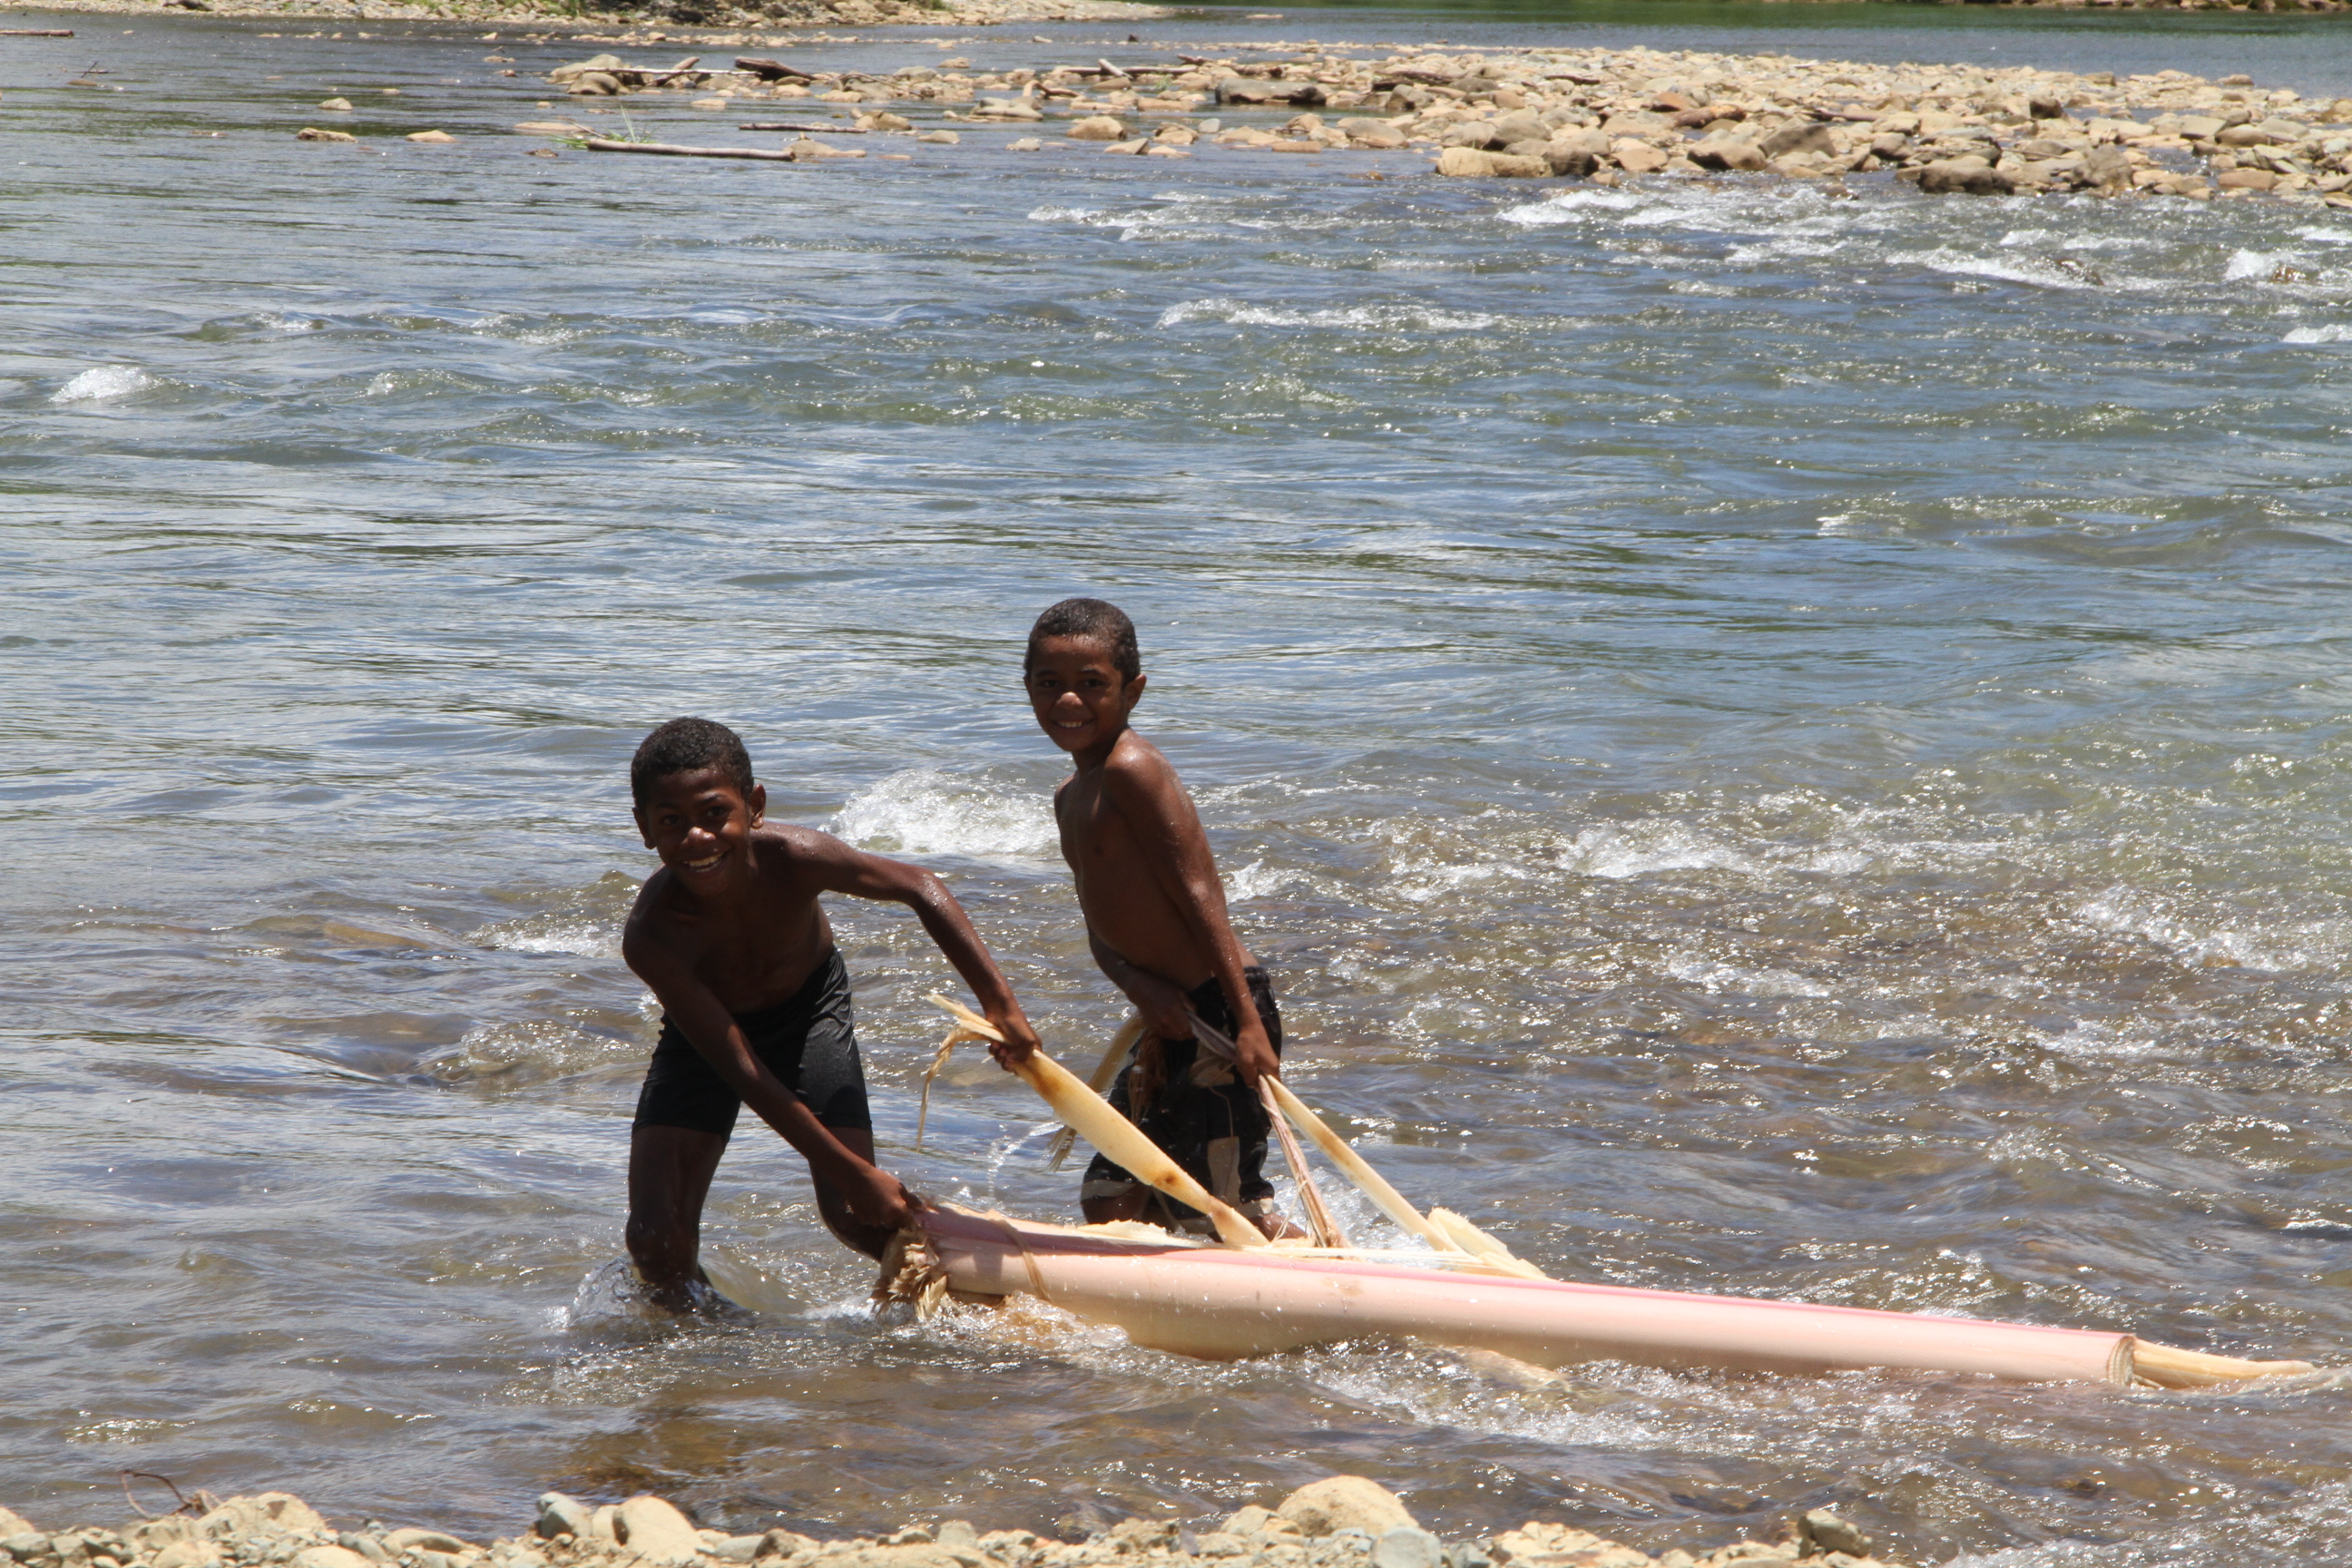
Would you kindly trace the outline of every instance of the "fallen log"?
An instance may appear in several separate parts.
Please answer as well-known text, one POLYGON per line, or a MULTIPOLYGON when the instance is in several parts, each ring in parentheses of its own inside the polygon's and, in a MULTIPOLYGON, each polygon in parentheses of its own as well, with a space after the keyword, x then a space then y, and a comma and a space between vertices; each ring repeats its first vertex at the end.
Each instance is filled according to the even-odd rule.
POLYGON ((787 162, 798 161, 792 151, 740 148, 707 148, 659 142, 635 142, 589 136, 582 143, 587 150, 641 153, 665 156, 787 162))
POLYGON ((1218 103, 1243 105, 1285 104, 1302 107, 1315 107, 1326 102, 1326 95, 1320 85, 1313 82, 1265 81, 1229 77, 1216 84, 1215 99, 1218 103))
POLYGON ((0 28, 0 37, 72 37, 76 36, 73 29, 8 28, 0 28))
POLYGON ((848 134, 868 134, 866 127, 794 121, 740 122, 738 129, 755 132, 791 132, 805 133, 848 134))
POLYGON ((762 80, 792 79, 816 80, 815 74, 770 58, 740 56, 735 61, 735 69, 751 74, 762 80))

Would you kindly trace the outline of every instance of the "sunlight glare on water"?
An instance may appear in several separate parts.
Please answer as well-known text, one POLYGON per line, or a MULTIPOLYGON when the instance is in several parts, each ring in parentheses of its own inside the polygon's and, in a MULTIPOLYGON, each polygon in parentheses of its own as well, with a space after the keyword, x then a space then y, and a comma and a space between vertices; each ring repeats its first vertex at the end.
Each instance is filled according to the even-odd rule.
MULTIPOLYGON (((1284 996, 1291 1079, 1413 1197, 1465 1213, 1562 1278, 2113 1329, 2221 1352, 2344 1359, 2349 836, 2346 595, 2352 219, 2278 203, 1930 200, 1859 179, 1851 201, 1778 180, 1497 189, 1207 150, 1188 163, 998 151, 996 131, 856 173, 523 154, 503 130, 575 44, 512 45, 523 85, 480 77, 478 44, 420 28, 367 46, 142 20, 114 79, 174 88, 16 121, 0 214, 16 259, 0 377, 0 720, 7 740, 6 1304, 0 1443, 16 1508, 97 1516, 123 1468, 224 1492, 283 1485, 331 1512, 512 1532, 540 1489, 674 1495, 715 1527, 866 1528, 937 1516, 1041 1529, 1151 1508, 1197 1519, 1338 1469, 1381 1478, 1449 1534, 1553 1516, 1651 1548, 1719 1542, 1829 1502, 1906 1554, 2005 1568, 2331 1559, 2352 1539, 2341 1374, 2197 1395, 1885 1374, 1801 1379, 1596 1366, 1527 1389, 1438 1348, 1365 1342, 1223 1366, 1175 1360, 1045 1310, 877 1322, 867 1267, 824 1236, 797 1160, 747 1125, 712 1194, 709 1268, 750 1321, 652 1319, 617 1265, 628 1113, 657 1019, 618 959, 619 925, 650 862, 629 823, 625 759, 652 723, 700 711, 744 731, 776 814, 946 874, 1061 1055, 1085 1068, 1120 1015, 1089 963, 1046 804, 1061 766, 1020 700, 1021 637, 1045 604, 1089 590, 1135 614, 1152 683, 1140 714, 1198 796, 1241 928, 1284 996), (362 79, 462 137, 455 147, 299 145, 299 113, 362 79)), ((886 1161, 926 1194, 1067 1218, 1076 1172, 1046 1173, 1040 1108, 973 1051, 936 1089, 924 1152, 909 1146, 947 967, 903 913, 836 903, 886 1161)), ((2274 29, 2145 31, 1709 7, 1655 43, 2258 72, 2317 91, 2336 66, 2274 29)), ((1447 22, 1459 38, 1632 37, 1631 22, 1447 22)), ((1331 10, 1322 36, 1427 37, 1441 23, 1331 10)), ((806 46, 795 58, 899 59, 889 42, 806 46)), ((1075 26, 1052 35, 1087 58, 1118 39, 1075 26)), ((1179 43, 1233 36, 1213 16, 1167 25, 1179 43)))

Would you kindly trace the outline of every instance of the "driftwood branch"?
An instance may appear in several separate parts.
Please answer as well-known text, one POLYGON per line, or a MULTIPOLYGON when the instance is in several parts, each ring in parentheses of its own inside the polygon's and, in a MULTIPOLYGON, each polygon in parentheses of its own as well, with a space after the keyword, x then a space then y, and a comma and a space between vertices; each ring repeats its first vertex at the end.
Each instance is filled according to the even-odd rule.
POLYGON ((738 129, 754 132, 792 132, 806 133, 847 134, 865 134, 869 132, 866 127, 794 121, 740 122, 738 129))
POLYGON ((72 37, 76 36, 73 29, 7 28, 0 28, 0 37, 72 37))
POLYGON ((736 70, 751 73, 763 81, 789 79, 809 81, 816 79, 814 74, 770 58, 740 56, 735 62, 736 70))
POLYGON ((784 162, 796 162, 792 151, 741 148, 707 148, 659 142, 635 142, 590 136, 583 143, 588 150, 642 153, 652 155, 784 162))

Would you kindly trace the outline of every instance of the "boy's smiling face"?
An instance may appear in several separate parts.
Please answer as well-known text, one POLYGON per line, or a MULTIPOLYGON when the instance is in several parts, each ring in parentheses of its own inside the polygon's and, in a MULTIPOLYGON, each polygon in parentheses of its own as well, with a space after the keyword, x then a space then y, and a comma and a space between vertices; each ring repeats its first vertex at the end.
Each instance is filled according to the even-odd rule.
POLYGON ((1037 721, 1055 743, 1083 763, 1105 757, 1128 724, 1129 716, 1145 690, 1145 677, 1139 674, 1125 681, 1112 660, 1110 650, 1097 638, 1073 636, 1044 637, 1034 649, 1024 681, 1037 721))
POLYGON ((747 798, 723 770, 716 767, 661 775, 651 784, 646 803, 634 811, 645 842, 685 887, 698 890, 716 890, 739 883, 751 870, 752 832, 764 819, 765 788, 755 784, 747 798))

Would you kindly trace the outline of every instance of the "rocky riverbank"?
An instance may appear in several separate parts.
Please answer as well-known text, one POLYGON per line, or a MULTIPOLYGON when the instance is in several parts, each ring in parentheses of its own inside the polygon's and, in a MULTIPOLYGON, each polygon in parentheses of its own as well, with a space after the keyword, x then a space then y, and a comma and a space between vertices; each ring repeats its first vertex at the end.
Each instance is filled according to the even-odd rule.
POLYGON ((517 1536, 477 1543, 430 1527, 333 1523, 294 1495, 275 1491, 216 1501, 201 1494, 181 1511, 121 1528, 84 1524, 47 1531, 0 1507, 0 1552, 24 1568, 1902 1568, 1873 1554, 1867 1536, 1827 1509, 1790 1518, 1772 1542, 1743 1539, 1697 1555, 1675 1549, 1656 1557, 1563 1523, 1534 1521, 1486 1536, 1448 1541, 1422 1528, 1398 1496, 1363 1478, 1334 1477, 1302 1488, 1271 1507, 1253 1504, 1220 1520, 1130 1519, 1077 1540, 1053 1540, 1024 1530, 982 1530, 964 1520, 908 1524, 885 1535, 820 1541, 782 1528, 731 1532, 702 1528, 668 1501, 646 1495, 597 1507, 556 1492, 540 1499, 535 1524, 517 1536))
MULTIPOLYGON (((782 99, 854 108, 846 131, 917 132, 911 113, 965 122, 1024 125, 1127 153, 1176 155, 1205 140, 1223 147, 1286 153, 1422 150, 1441 175, 1591 178, 1750 174, 1812 181, 1883 172, 1928 193, 2278 197, 2352 207, 2352 99, 2315 100, 2239 76, 2213 81, 2174 70, 2126 79, 2017 68, 1893 65, 1635 49, 1426 50, 1378 56, 1309 43, 1237 45, 1160 64, 1103 61, 974 73, 954 59, 865 73, 809 70, 770 60, 682 79, 606 57, 556 70, 552 84, 575 100, 691 88, 698 109, 734 110, 738 100, 782 99)), ((1008 145, 1031 152, 1042 143, 1024 137, 1008 145)))
POLYGON ((230 17, 332 21, 340 25, 390 21, 462 22, 590 36, 651 25, 719 27, 930 26, 984 26, 1017 22, 1137 21, 1166 16, 1167 8, 1124 0, 45 0, 42 10, 148 16, 204 12, 230 17))

